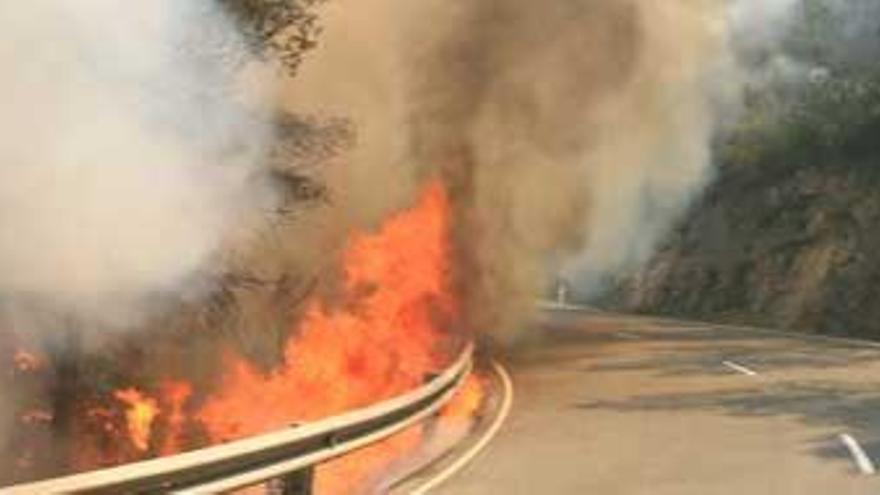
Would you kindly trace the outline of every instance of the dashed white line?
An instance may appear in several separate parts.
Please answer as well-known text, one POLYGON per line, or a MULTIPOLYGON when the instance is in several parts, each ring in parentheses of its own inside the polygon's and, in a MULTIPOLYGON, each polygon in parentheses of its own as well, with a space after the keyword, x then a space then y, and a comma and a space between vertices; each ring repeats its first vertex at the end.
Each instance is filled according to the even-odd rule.
POLYGON ((733 370, 748 376, 757 376, 758 373, 744 366, 739 364, 732 361, 723 361, 723 365, 733 370))
POLYGON ((853 458, 860 472, 865 475, 872 475, 876 473, 875 467, 872 461, 859 444, 850 434, 841 434, 839 437, 842 443, 846 446, 853 458))
POLYGON ((479 454, 490 442, 496 435, 509 414, 513 404, 513 387, 512 380, 504 368, 498 362, 493 362, 493 368, 501 379, 503 388, 503 397, 499 412, 494 421, 484 435, 479 441, 452 464, 436 476, 411 492, 410 495, 425 495, 455 475, 479 454))

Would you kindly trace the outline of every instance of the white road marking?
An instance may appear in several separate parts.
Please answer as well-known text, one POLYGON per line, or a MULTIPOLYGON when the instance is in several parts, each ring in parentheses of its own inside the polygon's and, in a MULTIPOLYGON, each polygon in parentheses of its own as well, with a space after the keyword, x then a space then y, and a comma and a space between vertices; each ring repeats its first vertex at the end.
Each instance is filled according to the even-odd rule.
POLYGON ((850 434, 841 434, 839 437, 842 443, 846 446, 853 458, 860 472, 865 475, 873 475, 876 471, 874 464, 856 440, 850 434))
POLYGON ((514 391, 512 381, 506 370, 498 362, 493 362, 493 368, 501 379, 503 387, 503 398, 499 413, 483 437, 473 446, 448 467, 436 476, 411 492, 411 495, 425 495, 448 480, 462 469, 478 455, 490 442, 497 434, 509 414, 512 407, 514 391))
POLYGON ((733 370, 748 376, 757 376, 758 373, 744 366, 731 361, 723 361, 723 365, 733 370))
POLYGON ((541 309, 549 310, 566 311, 573 311, 577 312, 584 311, 591 311, 593 308, 586 306, 574 304, 566 303, 561 304, 556 301, 538 301, 537 306, 541 309))

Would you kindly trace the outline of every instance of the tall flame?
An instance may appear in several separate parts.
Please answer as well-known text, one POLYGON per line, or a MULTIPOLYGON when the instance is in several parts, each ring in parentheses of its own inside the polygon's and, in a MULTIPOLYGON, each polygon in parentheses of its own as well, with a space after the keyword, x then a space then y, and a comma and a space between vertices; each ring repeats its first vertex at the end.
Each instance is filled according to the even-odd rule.
POLYGON ((286 344, 283 366, 269 374, 262 374, 243 359, 230 356, 222 389, 203 405, 198 415, 213 441, 223 441, 260 432, 296 421, 310 421, 387 398, 421 385, 428 374, 442 365, 441 339, 445 323, 455 314, 454 302, 448 291, 447 220, 448 204, 443 187, 437 182, 428 187, 418 205, 389 219, 376 234, 356 234, 344 256, 345 282, 341 305, 331 306, 319 299, 310 302, 294 337, 286 344))
MULTIPOLYGON (((448 343, 445 330, 456 314, 455 300, 449 292, 448 220, 449 204, 443 186, 438 182, 429 185, 416 206, 391 218, 374 234, 355 234, 344 256, 345 282, 340 304, 332 306, 319 299, 309 302, 305 315, 285 349, 284 365, 270 374, 261 374, 244 360, 231 357, 221 391, 206 402, 197 415, 213 441, 225 441, 297 422, 314 420, 394 396, 423 384, 428 375, 443 366, 448 343)), ((401 435, 350 457, 320 467, 316 480, 318 493, 346 493, 375 475, 376 470, 393 462, 400 453, 412 450, 420 437, 419 429, 412 429, 401 435)))
MULTIPOLYGON (((202 432, 210 443, 223 442, 348 411, 415 389, 447 364, 460 343, 449 330, 458 318, 457 302, 451 290, 449 238, 449 201, 443 184, 438 181, 427 184, 418 202, 410 209, 393 215, 373 233, 353 233, 342 256, 344 280, 333 301, 317 296, 307 302, 284 347, 282 363, 270 372, 259 371, 250 361, 230 350, 223 358, 225 366, 218 388, 209 395, 178 379, 164 381, 147 393, 135 388, 116 390, 113 396, 125 406, 123 427, 117 419, 124 415, 99 406, 91 411, 106 437, 83 446, 77 467, 88 468, 159 454, 166 455, 194 447, 202 432), (129 446, 120 450, 117 435, 127 433, 129 446), (90 452, 105 452, 105 456, 92 458, 90 452), (187 433, 189 427, 196 427, 195 434, 187 433)), ((316 478, 317 492, 333 494, 355 492, 406 453, 417 450, 423 431, 415 426, 393 438, 319 467, 316 478)), ((472 400, 466 399, 456 410, 471 410, 472 400)))

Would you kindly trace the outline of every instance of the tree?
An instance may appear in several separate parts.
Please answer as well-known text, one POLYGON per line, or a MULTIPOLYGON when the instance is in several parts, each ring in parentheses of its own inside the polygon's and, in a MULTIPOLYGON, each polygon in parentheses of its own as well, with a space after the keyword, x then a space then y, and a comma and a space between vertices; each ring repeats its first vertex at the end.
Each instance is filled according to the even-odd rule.
MULTIPOLYGON (((293 307, 310 292, 314 284, 308 276, 280 272, 271 277, 260 278, 251 273, 252 265, 226 267, 217 277, 217 290, 197 301, 167 301, 168 311, 144 324, 167 329, 162 333, 141 334, 134 331, 115 337, 108 360, 87 351, 81 331, 92 324, 70 315, 58 315, 58 332, 64 336, 47 344, 45 351, 45 372, 38 379, 45 384, 47 397, 40 397, 41 407, 52 414, 47 429, 54 440, 53 449, 43 449, 46 459, 36 459, 37 464, 25 474, 45 475, 65 473, 73 456, 68 441, 84 423, 82 409, 90 398, 107 396, 107 392, 141 374, 139 365, 132 363, 131 350, 152 349, 164 340, 173 343, 202 339, 208 332, 174 331, 179 328, 189 330, 203 327, 212 331, 228 320, 250 314, 264 307, 250 301, 267 305, 277 300, 276 307, 293 307), (259 296, 241 297, 247 291, 260 292, 259 296), (127 370, 116 363, 125 363, 127 370), (148 338, 151 345, 143 345, 148 338)), ((217 0, 238 26, 241 36, 229 29, 218 29, 213 22, 187 24, 187 31, 174 47, 188 63, 202 64, 200 73, 216 74, 216 88, 196 84, 183 88, 175 86, 171 91, 191 91, 201 98, 225 98, 227 76, 253 55, 279 60, 287 74, 294 75, 306 52, 315 46, 320 33, 315 8, 324 0, 217 0), (242 50, 242 38, 247 48, 242 50)), ((319 160, 349 139, 348 130, 339 122, 323 125, 278 115, 276 138, 270 159, 284 161, 294 157, 298 160, 319 160)), ((318 201, 326 194, 321 185, 298 172, 274 165, 271 174, 285 194, 276 217, 284 217, 301 202, 318 201)), ((1 411, 0 430, 8 423, 14 427, 20 418, 17 404, 1 411)), ((16 452, 4 434, 0 439, 0 446, 10 453, 16 452)), ((17 474, 10 471, 0 474, 0 483, 12 481, 17 474)), ((287 313, 279 314, 276 319, 283 323, 287 313)), ((262 253, 277 246, 269 245, 262 253)), ((201 131, 198 125, 191 132, 201 131)), ((0 321, 5 321, 0 311, 0 321)))
POLYGON ((304 53, 316 45, 320 30, 317 21, 317 16, 314 9, 325 0, 218 0, 238 23, 251 50, 258 55, 278 57, 287 73, 294 74, 302 60, 304 53))

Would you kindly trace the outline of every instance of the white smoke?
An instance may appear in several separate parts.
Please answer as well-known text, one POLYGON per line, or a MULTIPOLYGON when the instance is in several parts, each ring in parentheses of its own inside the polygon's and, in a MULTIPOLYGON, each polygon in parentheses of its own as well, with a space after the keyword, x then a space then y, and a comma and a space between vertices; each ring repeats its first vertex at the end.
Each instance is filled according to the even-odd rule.
MULTIPOLYGON (((711 146, 713 138, 738 121, 742 113, 742 97, 746 88, 758 88, 779 84, 788 85, 805 83, 825 74, 827 69, 808 64, 786 52, 784 44, 805 5, 803 0, 728 0, 709 22, 716 24, 717 42, 713 64, 704 59, 690 73, 656 90, 669 105, 663 110, 670 123, 660 129, 633 127, 618 134, 585 159, 595 163, 593 180, 596 185, 589 215, 593 228, 585 250, 579 257, 561 266, 562 277, 572 278, 584 296, 592 295, 615 277, 629 273, 649 258, 660 241, 714 174, 711 146)), ((645 114, 645 110, 634 106, 629 112, 645 114)), ((828 0, 829 7, 839 6, 840 1, 828 0)), ((682 21, 670 18, 665 22, 674 23, 682 21)))
POLYGON ((0 3, 0 61, 5 71, 0 83, 0 262, 0 298, 46 302, 63 312, 83 313, 87 317, 127 318, 154 294, 183 289, 202 270, 248 212, 259 205, 266 194, 254 177, 269 127, 236 100, 235 73, 226 67, 245 59, 245 48, 231 24, 212 2, 89 0, 33 0, 0 3))
POLYGON ((655 5, 642 2, 646 52, 638 81, 645 86, 639 91, 621 92, 603 115, 604 132, 598 140, 598 144, 580 159, 587 170, 592 192, 587 215, 589 229, 585 247, 580 254, 564 262, 559 269, 561 277, 574 283, 580 297, 595 295, 610 278, 637 268, 652 254, 657 244, 712 177, 711 140, 721 119, 735 111, 739 77, 728 41, 731 35, 729 20, 741 6, 728 6, 732 11, 673 2, 655 5))
POLYGON ((764 48, 778 44, 782 39, 786 30, 790 26, 795 8, 801 4, 801 0, 731 0, 728 5, 728 23, 732 38, 737 45, 748 48, 764 48))
POLYGON ((728 6, 728 24, 731 35, 731 48, 738 60, 739 77, 743 86, 762 87, 775 83, 794 84, 806 81, 812 72, 817 69, 787 54, 782 46, 804 4, 802 0, 732 0, 728 6))

